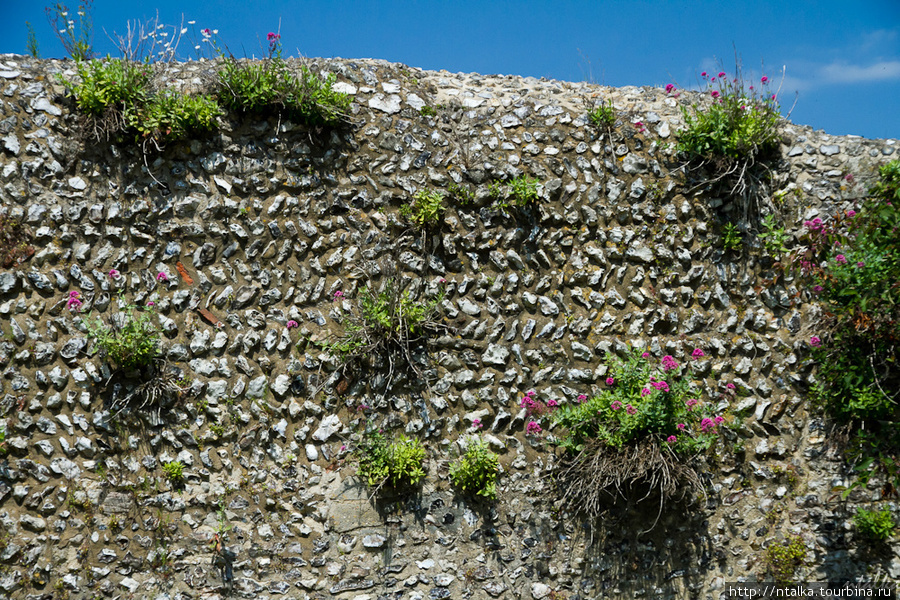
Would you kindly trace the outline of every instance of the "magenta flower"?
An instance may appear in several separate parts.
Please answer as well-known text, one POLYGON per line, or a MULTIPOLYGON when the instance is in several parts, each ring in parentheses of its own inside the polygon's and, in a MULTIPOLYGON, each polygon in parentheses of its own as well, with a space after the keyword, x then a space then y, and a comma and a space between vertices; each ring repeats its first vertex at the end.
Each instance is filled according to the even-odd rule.
POLYGON ((707 73, 708 72, 705 71, 701 72, 701 77, 707 77, 707 73))
POLYGON ((288 329, 295 328, 299 326, 299 323, 295 320, 288 320, 286 324, 286 328, 288 329))
MULTIPOLYGON (((856 211, 851 209, 847 211, 847 216, 851 218, 855 216, 857 214, 856 211)), ((850 177, 849 174, 848 177, 850 177)))
POLYGON ((820 285, 816 285, 812 288, 815 293, 819 293, 823 291, 824 287, 820 285))
POLYGON ((665 88, 666 93, 671 93, 677 88, 672 84, 670 83, 666 85, 665 88))
POLYGON ((865 266, 865 263, 862 261, 858 261, 857 263, 857 267, 861 268, 865 266))
POLYGON ((615 379, 612 377, 607 377, 605 382, 607 386, 613 386, 615 383, 615 379))
POLYGON ((616 411, 622 408, 621 402, 618 400, 616 400, 611 403, 610 408, 615 411, 616 411))
POLYGON ((835 257, 835 261, 840 264, 846 264, 847 260, 846 258, 843 254, 839 254, 835 257))
POLYGON ((715 90, 714 89, 711 93, 711 96, 714 98, 718 98, 720 95, 719 91, 715 90))
POLYGON ((169 279, 166 273, 164 272, 159 272, 156 278, 157 281, 167 282, 169 279))
POLYGON ((686 403, 686 405, 689 411, 692 411, 694 406, 698 404, 700 400, 696 399, 689 399, 686 403))
POLYGON ((648 388, 643 388, 641 391, 641 396, 644 397, 648 396, 649 395, 652 393, 648 388))
POLYGON ((646 358, 645 359, 650 357, 650 353, 648 352, 643 352, 641 355, 642 358, 646 358))
POLYGON ((587 400, 587 396, 585 394, 581 394, 577 396, 577 400, 582 403, 586 401, 587 400))
POLYGON ((559 404, 557 400, 551 398, 551 399, 547 401, 547 406, 553 408, 555 408, 559 406, 559 404))
POLYGON ((146 304, 147 307, 151 307, 155 306, 155 302, 151 301, 148 301, 146 304))
POLYGON ((84 304, 78 297, 78 292, 72 292, 67 302, 67 308, 73 312, 77 312, 79 308, 84 304))
POLYGON ((269 32, 267 35, 267 39, 270 44, 273 43, 277 42, 281 38, 280 34, 277 34, 273 32, 269 32))
POLYGON ((705 353, 700 348, 696 348, 692 353, 692 358, 696 359, 695 360, 705 356, 705 353))
POLYGON ((334 292, 333 299, 334 302, 341 300, 344 296, 344 293, 340 290, 334 292))
POLYGON ((542 431, 542 427, 538 422, 534 421, 530 421, 526 427, 526 433, 530 435, 539 435, 542 431))
POLYGON ((666 372, 676 369, 679 365, 675 359, 671 355, 667 355, 662 358, 662 369, 666 372))
POLYGON ((718 75, 719 78, 722 78, 726 76, 726 73, 724 72, 719 72, 718 75))
POLYGON ((733 390, 737 389, 736 388, 735 384, 731 383, 727 383, 729 384, 726 384, 726 388, 733 391, 733 390))
POLYGON ((483 426, 481 420, 476 418, 475 420, 474 418, 471 425, 477 429, 481 429, 483 426))
POLYGON ((812 336, 809 341, 810 346, 815 347, 819 347, 823 344, 822 343, 821 339, 817 336, 812 336))
POLYGON ((74 290, 69 292, 69 298, 80 298, 80 292, 76 290, 74 290))
POLYGON ((686 426, 684 423, 679 423, 678 425, 677 423, 677 428, 680 430, 685 430, 686 426))
POLYGON ((635 407, 634 407, 630 404, 629 403, 626 407, 626 412, 630 415, 635 415, 637 411, 635 407))
POLYGON ((534 398, 532 397, 536 396, 536 391, 533 389, 526 391, 526 396, 530 397, 528 398, 534 398))
POLYGON ((710 430, 715 431, 715 424, 713 420, 709 418, 703 418, 700 426, 703 433, 709 432, 710 430))
POLYGON ((723 421, 724 423, 724 417, 720 416, 716 416, 714 419, 714 420, 717 425, 722 423, 723 421))
POLYGON ((660 381, 658 382, 652 382, 651 385, 654 388, 663 392, 669 392, 670 390, 668 384, 664 381, 660 381))
POLYGON ((769 80, 769 78, 765 75, 761 77, 761 83, 765 85, 769 80))
POLYGON ((108 274, 110 278, 114 279, 112 280, 117 280, 121 278, 121 275, 119 271, 115 269, 111 269, 108 274))
POLYGON ((674 443, 677 441, 677 437, 674 435, 669 435, 666 441, 669 443, 674 443))

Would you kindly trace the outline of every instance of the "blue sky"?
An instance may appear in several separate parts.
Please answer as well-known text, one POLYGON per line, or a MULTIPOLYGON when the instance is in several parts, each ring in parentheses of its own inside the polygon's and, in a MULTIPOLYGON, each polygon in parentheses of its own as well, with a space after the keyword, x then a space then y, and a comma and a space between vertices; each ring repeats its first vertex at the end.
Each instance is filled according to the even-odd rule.
MULTIPOLYGON (((153 3, 95 0, 93 11, 95 48, 99 54, 117 53, 106 33, 123 33, 129 20, 145 20, 159 14, 159 22, 174 25, 194 19, 197 28, 219 29, 218 38, 238 55, 261 55, 267 32, 280 29, 286 53, 320 57, 379 58, 423 68, 489 74, 509 74, 601 83, 612 86, 677 84, 682 87, 697 86, 699 71, 714 69, 719 58, 731 73, 736 47, 746 68, 758 77, 764 60, 765 73, 774 78, 784 65, 787 73, 780 93, 785 111, 799 94, 790 120, 838 135, 854 134, 872 138, 900 138, 900 4, 899 0, 735 1, 687 1, 683 2, 611 0, 538 2, 444 1, 279 1, 273 0, 205 2, 161 0, 153 3)), ((3 0, 0 9, 0 52, 26 52, 26 20, 33 24, 43 57, 65 56, 47 20, 41 4, 22 0, 3 0)), ((193 46, 185 39, 178 48, 186 54, 193 46)), ((68 2, 74 14, 78 3, 68 2)))

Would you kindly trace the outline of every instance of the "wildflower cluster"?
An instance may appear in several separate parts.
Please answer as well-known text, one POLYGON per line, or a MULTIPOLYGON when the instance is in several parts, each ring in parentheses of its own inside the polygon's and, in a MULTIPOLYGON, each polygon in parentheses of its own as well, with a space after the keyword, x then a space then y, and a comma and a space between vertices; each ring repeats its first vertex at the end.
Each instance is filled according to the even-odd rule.
MULTIPOLYGON (((617 448, 649 438, 668 444, 677 452, 687 454, 708 448, 717 438, 718 428, 726 419, 721 415, 714 415, 709 404, 701 400, 700 395, 689 379, 689 368, 679 363, 674 357, 667 355, 658 363, 646 352, 641 354, 635 351, 622 360, 611 355, 607 357, 612 375, 606 379, 607 388, 597 395, 580 403, 562 407, 552 415, 553 421, 564 428, 565 432, 559 444, 573 452, 580 452, 588 440, 599 440, 607 446, 617 448)), ((691 356, 696 360, 704 355, 702 350, 696 349, 691 356)))
POLYGON ((527 419, 526 430, 526 435, 540 435, 543 431, 542 422, 544 418, 548 416, 559 407, 559 402, 552 398, 545 402, 538 398, 535 390, 529 390, 522 398, 519 403, 520 407, 525 409, 527 419))
POLYGON ((835 416, 845 420, 886 418, 894 412, 896 404, 895 392, 900 376, 896 367, 898 356, 896 341, 900 336, 900 237, 900 161, 894 161, 880 168, 881 179, 857 208, 838 213, 825 220, 817 218, 803 222, 806 230, 801 240, 803 246, 796 251, 791 262, 797 265, 809 288, 823 303, 826 313, 822 331, 810 337, 809 344, 818 365, 816 396, 835 416))

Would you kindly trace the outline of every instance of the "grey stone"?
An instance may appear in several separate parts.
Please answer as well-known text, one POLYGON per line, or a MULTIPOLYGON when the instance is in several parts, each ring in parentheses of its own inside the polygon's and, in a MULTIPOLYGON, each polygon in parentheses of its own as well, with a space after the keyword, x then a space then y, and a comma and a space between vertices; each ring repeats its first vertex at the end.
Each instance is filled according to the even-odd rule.
POLYGON ((313 439, 320 442, 324 442, 341 430, 343 426, 338 416, 334 414, 331 414, 322 419, 317 430, 312 435, 313 439))
POLYGON ((510 352, 506 347, 494 344, 490 344, 485 351, 482 358, 485 365, 504 367, 508 361, 510 352))

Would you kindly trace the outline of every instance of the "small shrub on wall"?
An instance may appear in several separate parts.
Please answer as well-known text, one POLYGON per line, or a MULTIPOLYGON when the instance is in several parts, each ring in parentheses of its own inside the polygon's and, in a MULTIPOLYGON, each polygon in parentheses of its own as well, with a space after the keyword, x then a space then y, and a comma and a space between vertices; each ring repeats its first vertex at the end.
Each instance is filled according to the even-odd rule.
MULTIPOLYGON (((608 354, 609 373, 604 390, 590 398, 582 396, 577 403, 561 406, 552 413, 552 422, 562 429, 557 441, 565 452, 556 480, 565 505, 595 517, 609 508, 609 498, 620 496, 628 500, 635 489, 644 488, 660 495, 661 501, 679 496, 689 489, 698 490, 703 488, 691 461, 715 443, 726 418, 717 413, 690 379, 690 368, 668 355, 657 361, 645 352, 634 350, 623 359, 608 354)), ((701 349, 695 349, 691 359, 698 359, 704 355, 701 349)))

